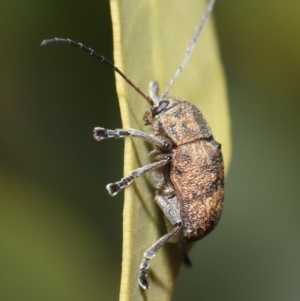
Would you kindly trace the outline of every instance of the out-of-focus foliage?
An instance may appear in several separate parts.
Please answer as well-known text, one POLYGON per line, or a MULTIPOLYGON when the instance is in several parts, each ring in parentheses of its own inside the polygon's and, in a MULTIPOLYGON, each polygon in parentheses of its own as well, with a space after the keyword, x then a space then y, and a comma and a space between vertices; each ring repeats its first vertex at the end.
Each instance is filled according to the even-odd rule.
MULTIPOLYGON (((121 255, 122 194, 113 200, 106 195, 105 184, 121 178, 123 141, 105 141, 98 144, 93 140, 91 130, 96 125, 112 128, 121 127, 116 97, 113 72, 80 51, 64 45, 54 45, 45 49, 38 46, 42 39, 55 36, 68 37, 81 41, 112 59, 111 23, 108 2, 38 1, 1 1, 0 6, 0 86, 0 162, 1 166, 0 197, 0 299, 12 301, 69 300, 117 300, 119 292, 121 255)), ((298 136, 300 128, 299 113, 300 41, 298 37, 300 1, 243 1, 231 0, 216 2, 215 18, 223 60, 227 74, 232 122, 233 146, 232 162, 226 183, 226 197, 225 210, 220 224, 214 233, 195 245, 191 253, 194 267, 188 271, 182 267, 172 300, 299 300, 300 263, 298 174, 300 146, 298 136)))

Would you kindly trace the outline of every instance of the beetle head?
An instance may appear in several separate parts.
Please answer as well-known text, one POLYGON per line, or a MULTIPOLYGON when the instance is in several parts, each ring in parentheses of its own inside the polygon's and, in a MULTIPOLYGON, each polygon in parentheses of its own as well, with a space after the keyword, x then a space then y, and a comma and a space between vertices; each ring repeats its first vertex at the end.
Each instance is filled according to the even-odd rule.
POLYGON ((143 119, 145 121, 145 125, 151 125, 156 117, 160 114, 169 109, 179 102, 178 100, 171 97, 166 98, 168 99, 164 99, 155 104, 149 109, 145 112, 143 119))

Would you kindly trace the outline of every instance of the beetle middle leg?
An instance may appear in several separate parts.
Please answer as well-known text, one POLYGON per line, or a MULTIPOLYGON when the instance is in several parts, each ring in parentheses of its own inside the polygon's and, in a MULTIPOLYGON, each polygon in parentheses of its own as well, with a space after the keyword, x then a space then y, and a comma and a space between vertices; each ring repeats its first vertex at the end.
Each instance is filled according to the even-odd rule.
POLYGON ((131 171, 127 177, 123 178, 119 181, 114 183, 111 183, 106 186, 106 188, 111 196, 115 196, 118 192, 127 186, 131 184, 134 179, 134 178, 138 177, 142 175, 146 172, 157 169, 169 163, 171 159, 171 157, 169 157, 169 158, 152 163, 131 171))

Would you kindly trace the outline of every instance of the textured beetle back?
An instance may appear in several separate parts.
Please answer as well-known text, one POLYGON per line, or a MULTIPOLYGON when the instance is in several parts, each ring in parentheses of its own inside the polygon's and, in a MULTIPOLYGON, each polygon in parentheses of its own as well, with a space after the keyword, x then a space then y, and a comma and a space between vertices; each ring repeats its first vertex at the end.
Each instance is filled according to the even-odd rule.
POLYGON ((213 230, 219 220, 222 209, 224 194, 224 170, 222 156, 220 150, 217 145, 213 140, 209 141, 202 140, 180 146, 175 151, 172 163, 171 174, 171 180, 180 199, 181 207, 181 216, 183 224, 182 232, 184 240, 188 242, 199 240, 213 230))

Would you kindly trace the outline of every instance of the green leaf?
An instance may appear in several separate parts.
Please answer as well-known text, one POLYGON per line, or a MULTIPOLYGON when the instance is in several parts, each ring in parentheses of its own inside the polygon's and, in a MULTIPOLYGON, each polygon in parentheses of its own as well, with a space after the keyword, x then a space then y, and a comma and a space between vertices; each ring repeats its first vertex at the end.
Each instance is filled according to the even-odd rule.
MULTIPOLYGON (((202 15, 206 5, 206 1, 192 0, 185 2, 178 0, 141 0, 137 1, 129 0, 110 0, 113 25, 114 45, 114 62, 143 92, 148 93, 148 83, 152 80, 158 81, 162 92, 170 79, 181 62, 187 46, 202 15)), ((149 291, 143 291, 138 284, 139 267, 145 250, 166 232, 163 215, 154 201, 154 192, 148 175, 138 179, 129 187, 125 189, 125 199, 123 217, 123 255, 120 300, 124 301, 141 300, 170 300, 174 284, 181 262, 180 250, 178 244, 167 244, 158 252, 157 257, 150 261, 150 269, 148 275, 150 286, 149 291)), ((223 70, 220 61, 218 47, 215 36, 213 23, 211 16, 206 24, 189 61, 186 67, 171 89, 170 94, 185 99, 194 104, 201 110, 212 129, 215 139, 222 144, 225 166, 228 167, 230 156, 230 125, 223 70)), ((120 76, 116 73, 116 83, 120 106, 123 128, 134 128, 148 132, 150 128, 145 127, 142 119, 145 112, 150 105, 126 83, 120 76)), ((132 170, 150 162, 147 156, 152 147, 139 139, 126 138, 125 143, 124 174, 126 175, 132 170)))

